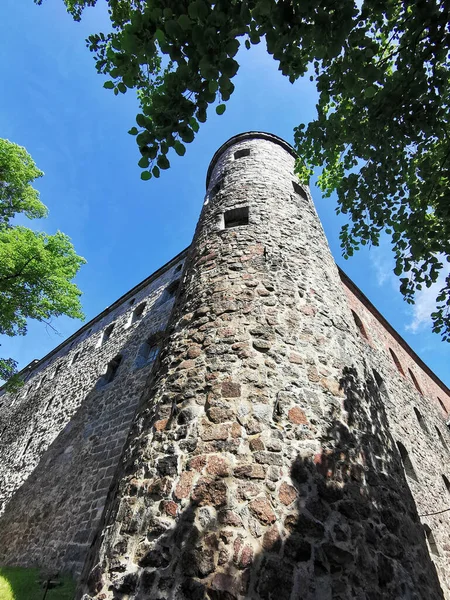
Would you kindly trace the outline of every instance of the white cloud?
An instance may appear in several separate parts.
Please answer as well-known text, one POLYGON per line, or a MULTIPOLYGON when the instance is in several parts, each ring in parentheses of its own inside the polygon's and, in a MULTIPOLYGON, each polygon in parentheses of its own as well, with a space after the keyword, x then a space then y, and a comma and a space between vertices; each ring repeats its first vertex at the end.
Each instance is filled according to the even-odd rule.
POLYGON ((428 288, 426 288, 416 294, 416 299, 415 304, 411 307, 412 313, 412 318, 410 323, 406 325, 406 330, 413 333, 417 333, 431 324, 431 313, 435 311, 436 303, 436 298, 439 292, 445 284, 445 279, 450 273, 450 265, 444 261, 444 266, 439 276, 437 281, 428 288))

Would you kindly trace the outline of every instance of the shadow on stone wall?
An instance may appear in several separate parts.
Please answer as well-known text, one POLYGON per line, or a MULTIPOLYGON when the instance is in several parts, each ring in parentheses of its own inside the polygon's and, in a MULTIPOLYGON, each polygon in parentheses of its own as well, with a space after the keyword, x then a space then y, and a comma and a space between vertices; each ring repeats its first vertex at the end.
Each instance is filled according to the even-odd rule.
MULTIPOLYGON (((140 576, 135 573, 123 574, 123 562, 113 559, 125 551, 125 547, 116 547, 110 556, 109 571, 115 581, 111 589, 114 599, 160 600, 171 597, 180 600, 234 600, 239 597, 257 600, 387 600, 435 600, 444 599, 435 568, 430 558, 424 534, 394 441, 391 437, 383 401, 371 373, 365 373, 365 381, 361 381, 353 368, 344 371, 341 381, 348 426, 335 418, 321 437, 322 452, 312 458, 297 457, 292 463, 291 478, 298 496, 284 511, 282 521, 275 521, 277 507, 259 518, 266 530, 262 538, 262 551, 254 555, 251 544, 255 541, 242 527, 249 515, 245 508, 240 514, 226 509, 225 499, 221 497, 224 485, 220 478, 211 481, 209 490, 200 495, 194 491, 190 504, 184 510, 173 529, 167 530, 147 511, 139 529, 153 547, 134 558, 143 569, 140 576), (217 520, 207 508, 209 503, 217 509, 217 520), (285 535, 280 535, 278 525, 282 525, 285 535)), ((99 564, 91 573, 88 583, 92 596, 102 589, 101 568, 99 564)), ((148 496, 147 506, 167 500, 163 492, 148 496)))

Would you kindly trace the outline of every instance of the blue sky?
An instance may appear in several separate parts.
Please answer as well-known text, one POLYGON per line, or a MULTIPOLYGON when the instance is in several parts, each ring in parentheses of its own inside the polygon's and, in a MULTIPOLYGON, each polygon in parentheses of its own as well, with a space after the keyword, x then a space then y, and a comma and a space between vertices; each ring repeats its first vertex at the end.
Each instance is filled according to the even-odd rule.
MULTIPOLYGON (((59 229, 71 237, 77 251, 88 260, 77 277, 86 318, 90 319, 188 245, 191 240, 204 195, 206 170, 215 150, 232 135, 249 130, 262 130, 274 133, 293 143, 293 127, 314 117, 316 96, 314 87, 307 78, 292 85, 277 70, 277 65, 261 45, 239 53, 241 67, 235 80, 236 90, 221 118, 212 111, 184 158, 172 156, 170 170, 163 173, 161 179, 142 183, 137 162, 140 157, 134 139, 126 131, 134 125, 137 103, 132 92, 116 97, 102 86, 102 78, 96 74, 93 57, 84 43, 88 35, 108 28, 104 3, 99 0, 99 7, 86 10, 81 23, 75 23, 66 12, 62 0, 45 0, 40 8, 30 0, 3 0, 0 4, 0 77, 3 89, 0 98, 0 135, 26 147, 45 175, 37 184, 43 202, 49 207, 50 215, 45 221, 34 222, 33 227, 52 233, 59 229)), ((388 244, 362 251, 347 262, 340 257, 338 233, 343 220, 335 215, 335 199, 322 199, 319 190, 312 185, 312 193, 335 259, 339 264, 426 363, 450 386, 450 347, 432 333, 427 317, 433 305, 433 294, 428 291, 419 298, 415 307, 407 306, 398 291, 388 244)), ((24 338, 2 339, 2 356, 13 356, 22 368, 34 358, 40 358, 79 328, 82 323, 61 317, 52 322, 59 334, 42 324, 30 323, 28 335, 24 338)))

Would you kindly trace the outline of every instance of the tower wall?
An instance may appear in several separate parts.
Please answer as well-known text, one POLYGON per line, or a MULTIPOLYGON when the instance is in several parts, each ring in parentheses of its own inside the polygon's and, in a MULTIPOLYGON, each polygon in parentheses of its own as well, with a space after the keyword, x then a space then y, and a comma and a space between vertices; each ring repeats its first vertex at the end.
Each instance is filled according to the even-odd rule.
POLYGON ((307 189, 298 186, 294 173, 294 154, 288 145, 272 135, 248 133, 231 139, 214 157, 208 179, 208 192, 185 267, 183 282, 169 326, 168 336, 129 437, 115 493, 105 515, 102 534, 93 551, 84 599, 203 599, 306 600, 408 598, 442 599, 443 593, 432 562, 414 498, 416 482, 407 481, 391 426, 394 411, 381 375, 375 376, 371 357, 357 329, 338 272, 307 189))

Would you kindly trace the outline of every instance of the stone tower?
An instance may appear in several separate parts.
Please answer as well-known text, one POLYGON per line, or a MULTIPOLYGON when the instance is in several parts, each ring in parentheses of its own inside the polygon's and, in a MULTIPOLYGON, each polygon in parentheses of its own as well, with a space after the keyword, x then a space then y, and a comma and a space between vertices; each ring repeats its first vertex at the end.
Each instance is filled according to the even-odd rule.
POLYGON ((439 439, 420 440, 412 405, 437 423, 438 413, 394 368, 389 354, 375 350, 362 323, 355 318, 307 188, 300 186, 294 174, 295 153, 287 143, 272 135, 252 132, 232 138, 217 151, 208 170, 206 198, 193 241, 185 261, 181 283, 164 342, 131 429, 122 463, 84 577, 83 599, 110 600, 242 600, 366 600, 399 599, 434 600, 448 597, 448 515, 442 476, 448 456, 439 439), (419 521, 431 513, 426 530, 419 521), (441 550, 430 560, 438 539, 441 550))

